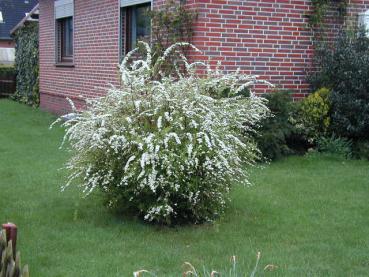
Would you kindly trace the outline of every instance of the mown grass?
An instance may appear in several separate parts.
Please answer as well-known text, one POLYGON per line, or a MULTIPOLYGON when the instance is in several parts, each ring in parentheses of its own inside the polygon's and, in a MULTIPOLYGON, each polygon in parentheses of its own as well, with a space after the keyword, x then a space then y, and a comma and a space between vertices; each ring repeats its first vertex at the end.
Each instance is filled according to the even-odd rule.
POLYGON ((237 255, 239 271, 252 272, 258 250, 262 255, 257 275, 278 276, 369 276, 369 163, 364 161, 353 161, 319 156, 301 157, 291 157, 252 172, 254 186, 250 188, 235 187, 232 196, 233 201, 224 217, 213 224, 167 228, 144 224, 139 221, 116 216, 104 209, 98 195, 82 200, 78 189, 72 188, 63 193, 59 189, 65 180, 64 172, 60 170, 69 153, 58 149, 64 131, 60 128, 48 129, 50 123, 54 120, 53 116, 4 99, 0 104, 0 223, 11 221, 19 226, 19 241, 18 248, 22 253, 22 261, 30 265, 31 276, 90 276, 132 276, 132 272, 141 269, 148 269, 160 276, 181 276, 182 264, 187 261, 201 270, 205 264, 207 269, 224 270, 230 267, 230 256, 237 255), (278 267, 270 272, 262 270, 269 263, 278 267))

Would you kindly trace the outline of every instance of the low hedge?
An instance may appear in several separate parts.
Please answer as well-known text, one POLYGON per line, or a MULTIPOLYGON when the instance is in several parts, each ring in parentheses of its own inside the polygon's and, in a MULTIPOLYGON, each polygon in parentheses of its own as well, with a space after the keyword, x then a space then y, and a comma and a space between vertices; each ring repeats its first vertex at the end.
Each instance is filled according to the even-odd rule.
POLYGON ((16 75, 16 72, 14 66, 0 65, 0 79, 8 79, 16 75))
POLYGON ((16 71, 14 67, 12 66, 4 65, 0 65, 0 97, 8 97, 14 95, 16 88, 15 80, 16 78, 16 71))

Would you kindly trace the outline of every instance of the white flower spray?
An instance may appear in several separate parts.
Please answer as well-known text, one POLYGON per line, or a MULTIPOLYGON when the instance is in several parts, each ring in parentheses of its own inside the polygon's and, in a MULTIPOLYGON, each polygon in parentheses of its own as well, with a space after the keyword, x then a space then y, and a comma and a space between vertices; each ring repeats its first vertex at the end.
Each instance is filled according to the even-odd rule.
MULTIPOLYGON (((85 111, 79 112, 74 108, 72 119, 62 123, 66 128, 65 141, 68 141, 73 154, 66 167, 71 173, 66 187, 74 182, 80 184, 87 195, 99 187, 106 194, 109 205, 115 207, 123 207, 133 209, 146 220, 164 223, 171 223, 182 220, 196 222, 211 220, 224 211, 232 183, 249 184, 247 165, 253 165, 259 156, 259 152, 253 140, 253 136, 260 121, 269 114, 264 100, 251 93, 249 97, 239 96, 240 92, 259 82, 256 76, 244 75, 238 71, 222 75, 218 66, 214 69, 201 62, 190 63, 179 50, 183 44, 172 45, 154 62, 150 48, 147 44, 142 43, 146 52, 143 59, 132 61, 133 57, 137 56, 138 48, 128 53, 120 66, 123 85, 119 88, 112 87, 104 97, 87 100, 87 107, 85 111), (175 67, 171 73, 165 75, 160 68, 170 56, 171 61, 175 60, 175 67), (201 67, 207 76, 198 77, 196 69, 201 67), (223 91, 227 91, 227 97, 222 97, 223 91)), ((192 45, 185 44, 197 51, 192 45)))

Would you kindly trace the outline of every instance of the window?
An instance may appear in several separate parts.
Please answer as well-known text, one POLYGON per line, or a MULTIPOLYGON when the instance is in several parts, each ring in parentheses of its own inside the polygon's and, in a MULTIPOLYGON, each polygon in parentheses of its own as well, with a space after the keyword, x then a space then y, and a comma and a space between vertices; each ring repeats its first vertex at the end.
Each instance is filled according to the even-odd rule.
POLYGON ((58 19, 57 22, 57 39, 58 57, 57 61, 60 62, 73 62, 73 17, 65 17, 67 18, 58 19))
POLYGON ((3 16, 2 17, 2 12, 0 10, 0 23, 4 23, 3 16))
POLYGON ((74 27, 73 23, 74 9, 74 4, 73 0, 56 0, 55 3, 55 32, 56 30, 55 39, 55 51, 56 63, 73 63, 74 52, 73 49, 73 43, 74 39, 73 35, 74 27))
POLYGON ((367 12, 361 13, 358 15, 358 19, 359 27, 361 27, 365 29, 367 33, 368 38, 369 36, 369 10, 365 11, 367 12))
POLYGON ((151 35, 151 22, 150 18, 148 14, 151 8, 151 3, 145 3, 138 5, 132 6, 128 6, 123 9, 123 23, 122 21, 123 29, 123 37, 124 49, 125 53, 126 53, 135 48, 137 41, 145 41, 149 43, 151 35))

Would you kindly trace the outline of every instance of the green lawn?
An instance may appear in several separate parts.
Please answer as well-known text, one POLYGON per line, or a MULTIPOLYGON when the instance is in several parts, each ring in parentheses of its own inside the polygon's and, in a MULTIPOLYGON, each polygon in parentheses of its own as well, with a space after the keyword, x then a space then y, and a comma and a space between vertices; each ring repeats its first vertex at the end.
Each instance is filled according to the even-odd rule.
POLYGON ((72 188, 63 193, 59 189, 65 180, 64 172, 60 170, 69 153, 58 149, 63 132, 59 127, 49 131, 49 124, 55 119, 51 115, 2 99, 0 108, 0 223, 11 221, 19 226, 19 249, 22 253, 22 261, 30 265, 31 276, 39 277, 62 276, 132 276, 132 272, 143 268, 152 270, 159 276, 180 276, 183 262, 187 261, 202 269, 204 264, 209 269, 222 270, 228 268, 230 256, 237 255, 239 269, 251 272, 258 250, 262 253, 258 276, 369 276, 369 163, 364 161, 349 161, 325 157, 292 157, 254 171, 252 177, 255 185, 250 188, 236 187, 233 193, 233 201, 224 218, 212 224, 171 228, 166 228, 149 225, 137 221, 117 217, 105 210, 98 195, 82 200, 77 189, 72 188), (278 265, 277 269, 271 272, 264 272, 263 268, 268 264, 278 265))

